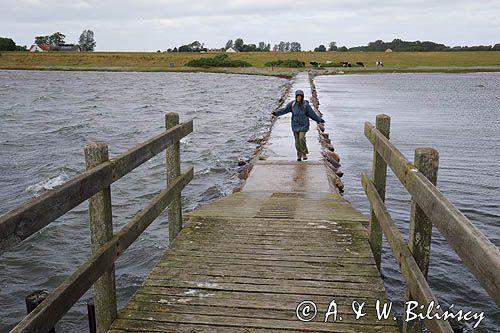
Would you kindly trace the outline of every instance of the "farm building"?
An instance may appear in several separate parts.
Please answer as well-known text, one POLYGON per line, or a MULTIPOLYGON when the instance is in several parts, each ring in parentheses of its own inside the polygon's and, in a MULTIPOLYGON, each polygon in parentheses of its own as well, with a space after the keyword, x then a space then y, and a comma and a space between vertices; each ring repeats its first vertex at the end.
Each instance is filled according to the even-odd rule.
POLYGON ((45 44, 34 44, 30 47, 29 51, 32 52, 48 52, 50 48, 49 49, 49 45, 45 44))

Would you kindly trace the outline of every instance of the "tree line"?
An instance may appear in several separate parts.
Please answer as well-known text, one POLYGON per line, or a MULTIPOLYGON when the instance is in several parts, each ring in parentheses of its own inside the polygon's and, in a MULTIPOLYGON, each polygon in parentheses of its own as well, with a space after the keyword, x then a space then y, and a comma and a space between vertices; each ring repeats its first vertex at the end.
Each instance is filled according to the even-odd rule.
POLYGON ((349 51, 383 51, 390 49, 393 51, 422 52, 451 51, 500 51, 500 43, 493 45, 462 46, 457 46, 451 47, 444 44, 437 43, 430 41, 404 41, 400 39, 395 39, 390 42, 385 42, 381 40, 378 40, 371 42, 366 46, 361 46, 349 48, 349 51))
MULTIPOLYGON (((365 46, 357 46, 353 47, 341 46, 339 47, 335 41, 329 42, 327 46, 321 44, 313 49, 316 52, 381 52, 391 49, 392 51, 409 52, 463 51, 500 51, 500 43, 493 45, 461 46, 456 46, 452 47, 442 44, 429 41, 404 41, 400 39, 394 39, 393 41, 385 42, 381 40, 377 40, 369 43, 365 46)), ((280 41, 271 48, 271 44, 262 41, 257 44, 246 44, 241 37, 235 40, 228 40, 224 46, 216 50, 225 51, 231 48, 239 52, 267 52, 271 51, 280 52, 299 52, 303 51, 300 42, 280 41)), ((205 52, 209 50, 203 45, 205 44, 198 41, 166 50, 169 52, 205 52)))
MULTIPOLYGON (((36 36, 33 43, 39 45, 44 44, 49 46, 51 50, 56 51, 63 45, 67 45, 65 40, 67 36, 60 32, 56 32, 52 34, 44 36, 36 36)), ((84 51, 89 52, 94 51, 96 44, 94 37, 94 32, 91 30, 84 30, 81 34, 79 38, 78 44, 80 51, 84 51)), ((26 46, 20 46, 15 43, 11 38, 0 37, 0 51, 26 51, 28 50, 26 46)), ((69 45, 75 45, 74 43, 69 45)))
MULTIPOLYGON (((59 46, 66 45, 65 37, 67 36, 60 32, 56 32, 52 34, 45 36, 39 36, 35 37, 35 44, 39 45, 41 44, 45 44, 50 46, 52 50, 58 50, 59 46)), ((79 38, 78 47, 79 45, 81 51, 86 52, 90 52, 94 51, 96 44, 94 37, 94 32, 91 30, 84 30, 81 34, 79 38)))

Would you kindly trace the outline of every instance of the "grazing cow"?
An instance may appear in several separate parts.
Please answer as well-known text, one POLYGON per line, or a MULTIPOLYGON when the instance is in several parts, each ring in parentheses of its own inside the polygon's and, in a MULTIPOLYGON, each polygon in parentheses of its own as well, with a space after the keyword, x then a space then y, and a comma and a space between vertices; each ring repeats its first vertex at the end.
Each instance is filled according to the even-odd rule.
POLYGON ((320 67, 321 63, 315 61, 311 61, 310 64, 315 67, 320 67))
POLYGON ((356 62, 356 64, 362 67, 366 67, 365 66, 363 62, 356 62))
POLYGON ((381 66, 379 67, 384 67, 384 65, 382 61, 377 61, 376 64, 377 67, 381 66))
POLYGON ((332 64, 332 61, 326 61, 326 64, 332 64))
POLYGON ((342 67, 352 67, 352 64, 349 62, 340 62, 342 63, 342 67))

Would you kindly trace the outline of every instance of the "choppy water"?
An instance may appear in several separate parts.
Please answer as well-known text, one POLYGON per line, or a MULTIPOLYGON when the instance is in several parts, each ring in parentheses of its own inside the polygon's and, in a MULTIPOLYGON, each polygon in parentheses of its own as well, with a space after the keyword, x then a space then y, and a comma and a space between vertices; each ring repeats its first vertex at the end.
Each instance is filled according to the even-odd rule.
MULTIPOLYGON (((183 164, 195 166, 195 178, 183 193, 183 209, 190 210, 200 204, 223 196, 240 184, 237 172, 239 160, 249 159, 256 145, 246 141, 259 137, 267 129, 270 122, 270 112, 276 107, 288 81, 284 79, 254 76, 216 74, 55 72, 19 71, 0 71, 0 214, 26 200, 69 179, 84 169, 83 146, 89 142, 103 141, 109 144, 110 156, 116 155, 164 130, 164 113, 179 112, 181 120, 194 119, 194 132, 181 141, 181 157, 183 164)), ((54 289, 89 256, 89 235, 87 223, 87 205, 83 204, 25 242, 0 257, 0 331, 8 331, 24 314, 24 296, 36 289, 54 289)), ((168 244, 166 218, 163 214, 117 262, 117 278, 119 306, 123 306, 143 279, 168 244)), ((112 186, 114 224, 116 230, 147 203, 150 199, 164 187, 164 155, 160 154, 112 186)), ((91 297, 88 293, 62 320, 58 330, 79 332, 87 329, 85 302, 91 297)))
MULTIPOLYGON (((496 246, 500 246, 500 73, 479 73, 475 74, 399 74, 377 75, 322 76, 315 79, 321 104, 320 109, 325 115, 333 142, 342 159, 346 197, 358 208, 367 213, 369 206, 360 183, 360 172, 371 171, 372 147, 363 134, 363 125, 366 120, 374 123, 376 114, 385 113, 391 116, 391 141, 412 161, 415 147, 430 146, 440 150, 440 165, 438 177, 438 187, 496 246)), ((466 325, 465 332, 500 332, 500 310, 465 267, 437 230, 434 229, 429 272, 429 283, 436 296, 445 304, 454 304, 456 309, 468 309, 479 312, 484 311, 486 317, 476 330, 466 325)), ((408 233, 410 198, 393 174, 389 172, 387 188, 387 206, 400 229, 406 237, 408 233)), ((396 301, 404 299, 403 278, 386 242, 383 254, 383 271, 391 300, 396 301)))

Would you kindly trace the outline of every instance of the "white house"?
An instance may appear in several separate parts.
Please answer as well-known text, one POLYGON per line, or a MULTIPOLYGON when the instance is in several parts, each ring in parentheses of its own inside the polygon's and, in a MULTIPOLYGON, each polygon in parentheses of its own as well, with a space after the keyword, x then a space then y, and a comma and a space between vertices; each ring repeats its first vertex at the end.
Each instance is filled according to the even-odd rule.
POLYGON ((224 52, 234 53, 239 52, 237 50, 232 47, 230 47, 224 52))
POLYGON ((49 50, 49 45, 43 44, 33 44, 30 48, 29 52, 48 52, 49 50))

